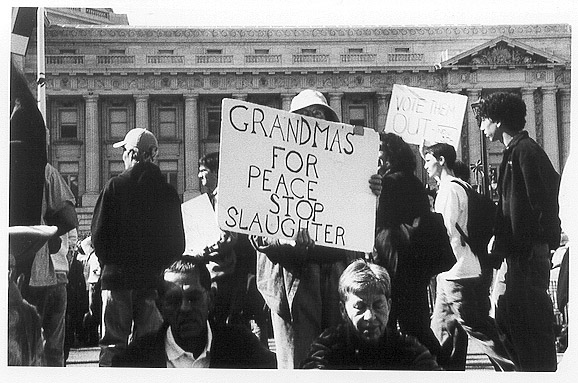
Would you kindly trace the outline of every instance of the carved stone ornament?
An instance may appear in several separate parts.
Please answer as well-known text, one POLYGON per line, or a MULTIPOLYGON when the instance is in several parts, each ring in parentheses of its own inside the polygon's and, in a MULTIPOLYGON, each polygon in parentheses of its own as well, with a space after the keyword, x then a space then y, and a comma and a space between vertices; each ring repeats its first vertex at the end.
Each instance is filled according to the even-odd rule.
POLYGON ((460 63, 462 65, 471 65, 475 66, 486 65, 523 65, 545 63, 546 59, 529 54, 521 49, 517 49, 507 45, 506 43, 500 43, 495 46, 481 51, 476 54, 463 59, 460 63))

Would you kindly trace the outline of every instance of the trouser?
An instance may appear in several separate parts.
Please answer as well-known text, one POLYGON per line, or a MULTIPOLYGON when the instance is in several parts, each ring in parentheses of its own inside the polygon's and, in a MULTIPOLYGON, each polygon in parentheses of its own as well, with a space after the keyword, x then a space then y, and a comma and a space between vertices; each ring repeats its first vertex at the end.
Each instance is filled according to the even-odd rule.
POLYGON ((27 290, 27 296, 25 297, 32 305, 36 306, 41 319, 43 333, 45 341, 44 348, 44 354, 47 366, 56 367, 61 367, 65 366, 64 351, 65 329, 65 321, 67 301, 66 284, 62 283, 57 285, 41 287, 34 287, 30 286, 27 290))
POLYGON ((277 361, 279 369, 290 369, 299 368, 300 363, 307 357, 311 344, 322 331, 329 327, 336 326, 340 321, 341 316, 339 310, 338 281, 340 276, 346 265, 342 262, 334 263, 311 264, 302 272, 298 289, 293 300, 291 310, 291 320, 284 319, 272 310, 271 316, 276 348, 277 361))
POLYGON ((548 292, 551 263, 550 252, 546 244, 538 244, 533 246, 529 253, 516 256, 510 256, 506 257, 507 269, 503 294, 498 297, 496 312, 496 321, 500 330, 504 333, 506 340, 505 344, 517 368, 522 371, 555 371, 557 367, 557 357, 555 345, 554 320, 553 306, 548 292))
POLYGON ((113 357, 126 349, 129 343, 151 332, 157 331, 162 326, 162 317, 156 305, 157 293, 156 289, 121 289, 117 290, 102 290, 102 336, 99 343, 101 348, 99 362, 99 366, 111 367, 113 357))
POLYGON ((455 370, 465 370, 467 356, 468 338, 477 343, 490 360, 497 371, 514 371, 514 365, 499 335, 495 322, 489 315, 490 304, 489 297, 489 289, 493 272, 489 269, 485 269, 481 277, 456 280, 447 280, 438 277, 438 291, 431 324, 432 329, 439 341, 443 350, 445 368, 455 370))

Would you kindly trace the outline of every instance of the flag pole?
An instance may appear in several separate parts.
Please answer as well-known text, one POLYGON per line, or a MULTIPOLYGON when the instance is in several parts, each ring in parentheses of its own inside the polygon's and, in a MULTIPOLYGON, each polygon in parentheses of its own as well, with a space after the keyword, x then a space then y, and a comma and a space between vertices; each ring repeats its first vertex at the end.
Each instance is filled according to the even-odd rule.
POLYGON ((44 7, 38 7, 37 12, 37 79, 37 97, 38 107, 43 117, 46 128, 46 142, 48 146, 50 142, 50 137, 48 127, 46 123, 46 98, 45 75, 45 11, 44 7))

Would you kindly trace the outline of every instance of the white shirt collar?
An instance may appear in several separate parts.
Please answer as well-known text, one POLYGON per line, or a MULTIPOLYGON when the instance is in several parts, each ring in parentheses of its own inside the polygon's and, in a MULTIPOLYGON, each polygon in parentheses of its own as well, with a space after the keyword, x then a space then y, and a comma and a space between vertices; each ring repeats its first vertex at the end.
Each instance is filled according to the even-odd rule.
POLYGON ((165 349, 167 357, 167 367, 181 367, 204 368, 208 368, 210 361, 210 352, 212 340, 212 332, 209 324, 207 321, 207 343, 204 350, 199 357, 195 359, 192 353, 184 350, 177 344, 172 333, 171 327, 169 326, 166 333, 165 342, 165 349))

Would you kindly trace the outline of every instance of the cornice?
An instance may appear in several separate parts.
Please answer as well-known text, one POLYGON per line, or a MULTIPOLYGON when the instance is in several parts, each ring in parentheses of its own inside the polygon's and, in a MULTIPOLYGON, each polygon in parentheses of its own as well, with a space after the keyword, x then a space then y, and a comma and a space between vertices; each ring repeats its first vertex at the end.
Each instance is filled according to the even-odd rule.
POLYGON ((317 40, 324 40, 331 41, 337 38, 343 40, 374 39, 378 40, 433 39, 443 39, 450 38, 454 39, 480 37, 494 37, 502 35, 517 38, 544 36, 550 36, 571 37, 571 26, 567 24, 528 24, 526 25, 451 25, 392 27, 383 26, 337 27, 265 27, 243 28, 186 28, 164 27, 143 27, 100 25, 52 25, 46 29, 47 39, 54 40, 71 38, 92 40, 109 39, 147 39, 156 38, 161 39, 209 41, 252 41, 317 40))

